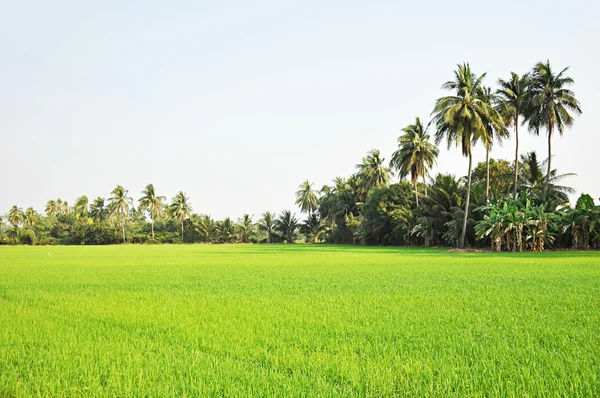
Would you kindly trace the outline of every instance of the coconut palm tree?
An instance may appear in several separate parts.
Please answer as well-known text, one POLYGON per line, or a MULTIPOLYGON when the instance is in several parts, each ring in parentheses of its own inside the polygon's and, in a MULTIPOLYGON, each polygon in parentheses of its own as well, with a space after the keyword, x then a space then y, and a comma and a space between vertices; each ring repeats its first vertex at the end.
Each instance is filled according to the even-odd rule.
POLYGON ((511 72, 511 77, 509 80, 499 79, 498 82, 499 88, 496 93, 499 103, 499 108, 507 127, 513 126, 515 135, 515 161, 514 165, 513 198, 517 197, 519 166, 519 133, 518 129, 520 125, 520 117, 526 115, 526 106, 528 97, 529 85, 529 73, 520 77, 517 73, 511 72))
POLYGON ((172 202, 168 208, 168 214, 172 217, 178 220, 181 225, 181 238, 183 243, 184 235, 184 223, 185 219, 191 216, 193 209, 190 202, 189 204, 189 198, 188 198, 182 190, 172 199, 172 202))
POLYGON ((551 172, 547 190, 547 194, 544 193, 546 189, 545 186, 546 178, 541 170, 548 162, 548 158, 539 163, 536 151, 532 151, 520 156, 523 169, 521 177, 523 181, 523 185, 532 199, 536 199, 538 203, 548 201, 549 204, 554 201, 563 202, 568 202, 569 195, 576 193, 572 187, 560 185, 561 181, 569 177, 575 176, 575 173, 570 173, 558 174, 557 169, 553 169, 551 172), (550 201, 547 199, 553 199, 550 201))
POLYGON ((89 216, 89 212, 88 207, 89 203, 88 199, 86 195, 83 195, 78 198, 77 199, 74 206, 73 205, 73 209, 75 216, 78 220, 83 222, 83 221, 87 220, 89 216))
POLYGON ((231 243, 235 235, 235 226, 231 219, 228 217, 223 220, 216 223, 216 232, 218 235, 221 243, 231 243))
POLYGON ((316 192, 312 188, 312 184, 306 179, 300 186, 299 184, 299 189, 296 193, 296 205, 299 205, 301 212, 311 214, 315 212, 318 206, 319 199, 316 192))
POLYGON ((326 227, 322 220, 317 213, 311 213, 303 223, 300 227, 302 232, 306 237, 307 241, 311 242, 316 243, 321 235, 326 232, 326 227))
POLYGON ((275 225, 275 215, 267 210, 259 220, 257 224, 259 230, 265 232, 266 236, 266 243, 272 243, 272 236, 274 231, 275 225))
POLYGON ((358 180, 358 184, 361 196, 361 199, 366 198, 367 194, 374 188, 388 185, 390 180, 390 169, 384 165, 384 158, 382 158, 379 150, 373 149, 367 153, 367 155, 362 159, 362 163, 355 165, 358 170, 356 175, 358 180))
POLYGON ((46 205, 45 210, 46 216, 49 217, 54 217, 58 214, 59 210, 57 204, 55 200, 49 200, 46 205))
MULTIPOLYGON (((442 88, 454 91, 454 95, 443 97, 437 100, 433 113, 437 129, 435 136, 437 144, 445 139, 449 148, 453 145, 460 147, 462 154, 469 158, 466 196, 463 222, 459 242, 459 247, 464 248, 470 202, 472 163, 472 149, 476 142, 487 135, 488 122, 493 124, 497 123, 498 111, 482 98, 482 82, 485 77, 485 73, 478 77, 472 72, 468 62, 457 67, 454 80, 445 83, 442 88)), ((493 126, 499 131, 502 126, 493 126)))
POLYGON ((240 231, 240 239, 243 243, 247 243, 250 236, 252 235, 254 226, 252 220, 252 216, 248 215, 249 214, 244 214, 240 220, 238 220, 238 227, 240 231))
POLYGON ((582 113, 579 102, 572 91, 566 87, 574 83, 574 79, 565 75, 568 67, 556 74, 548 61, 540 62, 533 67, 530 89, 530 95, 527 104, 526 119, 529 125, 529 130, 539 136, 541 128, 546 128, 548 140, 548 158, 546 178, 544 189, 544 197, 548 197, 548 188, 551 176, 552 142, 552 137, 556 129, 561 136, 565 129, 571 127, 575 121, 571 112, 578 115, 582 113))
POLYGON ((32 245, 36 245, 36 239, 35 226, 37 225, 39 217, 38 213, 30 206, 24 213, 24 223, 28 228, 31 240, 32 245))
POLYGON ((298 221, 294 215, 288 210, 284 210, 281 214, 275 221, 275 228, 279 233, 282 239, 289 243, 293 243, 295 239, 296 231, 299 225, 298 221))
POLYGON ((108 218, 108 210, 105 205, 105 198, 99 197, 94 200, 90 206, 90 215, 93 220, 97 222, 102 222, 108 218))
POLYGON ((128 213, 130 208, 133 204, 132 199, 126 195, 128 195, 128 190, 126 190, 119 184, 111 193, 112 196, 109 199, 109 212, 110 214, 121 218, 121 225, 123 242, 126 242, 125 233, 125 224, 128 213))
POLYGON ((211 217, 207 215, 202 215, 198 221, 195 229, 202 237, 205 243, 211 243, 214 237, 216 226, 215 221, 211 217))
POLYGON ((486 154, 486 177, 485 198, 486 202, 488 201, 490 189, 490 159, 489 155, 493 146, 494 140, 501 141, 509 136, 508 131, 505 126, 504 119, 499 111, 497 98, 490 87, 486 87, 482 86, 480 94, 481 100, 486 102, 494 111, 490 113, 488 117, 484 120, 485 128, 485 134, 481 134, 481 140, 485 148, 486 154))
POLYGON ((390 168, 396 170, 402 179, 410 174, 415 193, 416 205, 419 206, 417 183, 420 176, 426 188, 426 178, 431 168, 436 162, 439 151, 435 145, 429 141, 428 126, 425 129, 419 117, 417 117, 414 124, 409 125, 401 130, 405 133, 398 138, 398 148, 392 155, 390 163, 390 168))
POLYGON ((25 219, 25 215, 22 209, 15 205, 10 209, 10 210, 8 214, 7 215, 7 219, 13 226, 15 230, 15 235, 18 236, 19 226, 23 223, 25 219))
POLYGON ((148 184, 142 192, 142 197, 138 200, 139 204, 139 211, 148 211, 150 215, 151 221, 151 228, 152 240, 155 240, 154 227, 155 219, 162 214, 165 207, 164 200, 167 199, 163 196, 157 196, 153 184, 148 184))

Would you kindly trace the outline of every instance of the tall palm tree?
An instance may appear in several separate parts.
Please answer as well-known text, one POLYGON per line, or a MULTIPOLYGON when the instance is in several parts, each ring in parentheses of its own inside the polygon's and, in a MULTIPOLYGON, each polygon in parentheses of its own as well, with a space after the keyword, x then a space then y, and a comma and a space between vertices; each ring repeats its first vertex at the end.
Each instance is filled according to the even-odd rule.
POLYGON ((73 207, 73 210, 76 217, 79 221, 84 221, 88 219, 89 213, 88 207, 89 203, 88 199, 86 195, 83 195, 78 198, 77 199, 73 207))
POLYGON ((421 177, 426 188, 426 178, 431 168, 436 162, 439 151, 435 145, 429 141, 430 135, 427 133, 428 125, 425 129, 419 117, 417 117, 414 124, 409 125, 401 130, 405 133, 398 138, 398 148, 392 155, 390 163, 390 168, 395 169, 399 174, 401 179, 410 174, 415 193, 416 205, 419 206, 417 186, 418 178, 421 177))
POLYGON ((121 222, 122 234, 123 242, 126 242, 125 233, 125 224, 128 213, 130 208, 133 204, 132 199, 126 195, 128 195, 128 190, 126 190, 119 184, 111 193, 112 196, 109 199, 109 210, 110 214, 121 218, 121 222))
POLYGON ((19 226, 23 223, 25 219, 25 215, 22 209, 15 205, 14 204, 7 215, 7 219, 13 226, 15 230, 15 235, 17 235, 18 237, 19 226))
POLYGON ((188 198, 182 190, 172 199, 172 202, 168 208, 168 214, 179 221, 181 225, 181 238, 183 243, 184 235, 184 223, 185 219, 191 216, 193 209, 190 202, 189 204, 189 198, 188 198))
POLYGON ((99 197, 94 200, 90 206, 90 215, 93 220, 97 222, 102 222, 108 218, 108 210, 105 205, 105 198, 99 197))
POLYGON ((566 87, 574 83, 573 79, 565 74, 569 68, 565 68, 557 74, 553 71, 548 59, 545 63, 540 62, 535 65, 532 72, 529 100, 527 104, 527 114, 526 119, 529 124, 529 129, 538 136, 541 128, 546 128, 548 140, 548 158, 546 178, 544 189, 544 195, 547 199, 549 182, 551 176, 552 138, 555 129, 562 135, 565 128, 571 127, 574 122, 573 116, 570 112, 578 115, 582 113, 579 102, 572 91, 566 87))
POLYGON ((301 212, 311 214, 315 212, 318 206, 319 199, 316 192, 312 188, 312 184, 306 179, 298 188, 300 189, 296 193, 296 205, 300 205, 301 212))
POLYGON ((481 100, 486 102, 494 111, 484 120, 485 128, 485 133, 480 136, 486 152, 486 177, 485 198, 486 202, 488 201, 490 188, 490 159, 489 155, 495 140, 501 141, 509 136, 508 131, 505 126, 504 119, 499 111, 498 100, 490 87, 482 86, 480 94, 481 100))
POLYGON ((138 200, 139 204, 139 210, 143 211, 147 210, 149 212, 151 220, 151 228, 152 240, 155 240, 154 227, 155 219, 162 213, 165 207, 164 200, 167 199, 163 196, 156 195, 155 190, 153 184, 148 184, 142 192, 142 197, 138 200))
POLYGON ((31 241, 32 245, 36 245, 36 239, 35 226, 37 225, 38 219, 38 215, 36 211, 31 207, 30 207, 28 208, 27 208, 24 214, 24 222, 25 224, 28 228, 30 232, 31 241))
MULTIPOLYGON (((463 155, 469 158, 469 162, 464 217, 459 243, 459 247, 464 247, 467 226, 471 188, 472 160, 472 149, 476 142, 487 134, 487 121, 494 122, 498 113, 489 103, 481 98, 482 88, 482 82, 485 77, 485 73, 478 77, 472 72, 468 63, 464 63, 456 68, 454 80, 445 83, 442 88, 454 91, 454 95, 438 98, 433 113, 437 128, 435 136, 437 144, 445 138, 449 149, 453 145, 460 147, 463 155)), ((496 126, 499 130, 501 126, 496 126)))
POLYGON ((499 88, 496 93, 498 98, 500 111, 503 116, 506 126, 507 127, 513 126, 515 135, 515 154, 513 192, 513 198, 517 197, 519 166, 519 130, 520 122, 519 118, 526 115, 526 105, 529 86, 529 74, 525 74, 520 77, 517 73, 511 72, 511 77, 509 80, 499 79, 498 82, 499 88))
POLYGON ((294 243, 296 231, 299 225, 298 221, 294 215, 288 210, 284 210, 281 214, 275 221, 275 228, 279 233, 282 239, 283 239, 288 243, 294 243))
POLYGON ((238 221, 238 225, 240 232, 240 239, 243 243, 247 243, 249 238, 251 235, 253 231, 253 227, 254 227, 252 220, 252 216, 248 215, 249 214, 244 214, 240 220, 238 221))
POLYGON ((46 205, 45 210, 46 216, 50 217, 54 217, 59 214, 59 209, 56 201, 54 200, 49 200, 46 205))
POLYGON ((275 215, 267 210, 259 220, 257 224, 259 230, 265 232, 266 236, 266 242, 271 244, 273 232, 275 227, 275 215))
POLYGON ((362 163, 355 165, 358 170, 357 177, 362 199, 366 198, 367 194, 374 188, 388 185, 390 180, 390 169, 384 165, 384 158, 382 158, 379 150, 373 149, 367 153, 367 155, 362 159, 362 163))

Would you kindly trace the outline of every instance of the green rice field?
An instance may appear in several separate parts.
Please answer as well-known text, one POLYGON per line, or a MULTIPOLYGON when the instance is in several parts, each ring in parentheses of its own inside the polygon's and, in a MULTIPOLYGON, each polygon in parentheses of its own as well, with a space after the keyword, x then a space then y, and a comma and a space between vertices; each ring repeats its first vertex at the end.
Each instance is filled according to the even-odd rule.
POLYGON ((223 245, 131 246, 95 247, 0 247, 0 397, 70 396, 379 396, 600 396, 600 253, 584 252, 530 253, 449 253, 440 249, 391 248, 314 245, 223 245))

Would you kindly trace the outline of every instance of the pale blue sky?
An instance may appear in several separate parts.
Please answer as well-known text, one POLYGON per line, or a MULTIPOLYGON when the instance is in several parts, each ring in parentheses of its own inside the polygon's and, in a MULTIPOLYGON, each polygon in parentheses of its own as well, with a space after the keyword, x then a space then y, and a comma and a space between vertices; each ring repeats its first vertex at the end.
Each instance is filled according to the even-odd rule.
MULTIPOLYGON (((508 77, 510 71, 525 72, 537 61, 549 58, 555 69, 569 66, 584 113, 564 138, 555 137, 553 164, 561 171, 579 174, 567 182, 580 191, 600 196, 597 161, 600 129, 591 122, 599 104, 598 48, 600 7, 596 1, 424 1, 408 3, 396 1, 226 1, 222 2, 178 1, 23 1, 3 1, 0 16, 0 136, 2 144, 0 214, 16 204, 42 211, 47 200, 60 197, 72 203, 81 194, 107 197, 116 184, 122 184, 136 201, 145 184, 152 182, 169 200, 181 189, 190 196, 195 212, 238 218, 245 211, 257 217, 266 210, 277 211, 294 207, 294 191, 305 178, 319 186, 354 172, 354 166, 370 148, 379 148, 387 160, 395 148, 400 129, 414 120, 415 115, 428 120, 442 83, 450 79, 456 64, 467 60, 476 73, 488 72, 487 84, 494 85, 498 77, 508 77)), ((465 175, 468 162, 456 151, 443 149, 436 171, 465 175)), ((523 127, 522 151, 537 150, 545 157, 546 139, 529 136, 523 127)), ((513 140, 494 150, 493 156, 513 159, 513 140)), ((481 146, 475 152, 475 161, 485 160, 481 146)))

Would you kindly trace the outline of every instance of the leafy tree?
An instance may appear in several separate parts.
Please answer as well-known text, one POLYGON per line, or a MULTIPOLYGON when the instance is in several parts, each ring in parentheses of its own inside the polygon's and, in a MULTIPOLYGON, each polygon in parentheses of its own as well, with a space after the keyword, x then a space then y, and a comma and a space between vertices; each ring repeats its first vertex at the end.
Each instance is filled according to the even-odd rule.
POLYGON ((183 242, 184 236, 184 220, 192 215, 193 208, 189 202, 189 198, 185 195, 183 191, 180 191, 173 199, 171 204, 168 208, 168 212, 170 216, 177 220, 181 225, 181 239, 183 242))
POLYGON ((500 159, 498 160, 491 158, 487 163, 481 162, 477 164, 472 173, 472 185, 486 185, 487 176, 489 173, 489 180, 490 190, 493 194, 493 196, 503 196, 510 195, 513 189, 514 169, 507 160, 500 159))
POLYGON ((218 236, 221 243, 231 243, 235 236, 235 225, 229 217, 217 222, 216 225, 216 232, 218 236))
POLYGON ((312 188, 312 184, 306 179, 298 188, 300 189, 296 193, 296 204, 300 206, 301 212, 310 214, 314 213, 317 209, 319 200, 316 192, 312 188))
POLYGON ((126 195, 128 195, 128 190, 126 190, 119 184, 111 193, 112 196, 109 199, 109 213, 114 216, 120 219, 120 224, 122 231, 122 238, 124 243, 126 242, 125 231, 125 224, 130 208, 133 204, 132 199, 126 195))
POLYGON ((551 174, 552 144, 552 136, 556 129, 562 136, 564 129, 572 126, 574 119, 571 113, 578 114, 582 113, 579 102, 572 91, 566 87, 574 83, 574 79, 565 75, 568 67, 556 74, 551 67, 550 61, 537 63, 533 68, 530 89, 530 94, 528 102, 526 119, 529 124, 529 129, 538 136, 541 129, 546 128, 548 140, 548 157, 546 178, 544 188, 544 196, 548 198, 551 174))
POLYGON ((152 240, 155 240, 154 225, 156 218, 161 215, 165 207, 164 200, 167 199, 163 196, 160 196, 156 194, 153 184, 148 184, 142 192, 142 197, 138 200, 139 204, 139 209, 142 211, 148 211, 151 221, 151 230, 152 240))
POLYGON ((288 210, 284 210, 281 214, 275 221, 275 228, 283 240, 284 240, 288 243, 293 243, 295 240, 296 231, 299 225, 298 221, 294 215, 288 210))
POLYGON ((453 144, 461 148, 462 154, 469 159, 466 196, 462 229, 459 241, 459 247, 464 247, 468 220, 471 189, 472 149, 473 145, 479 140, 486 136, 488 126, 492 125, 497 131, 501 129, 498 118, 499 113, 489 102, 481 98, 482 90, 482 84, 485 74, 478 77, 471 71, 469 64, 461 64, 455 72, 455 79, 445 83, 442 88, 454 91, 454 95, 440 98, 436 101, 434 112, 434 120, 436 121, 437 131, 435 136, 437 144, 445 138, 449 149, 453 144))
POLYGON ((426 178, 431 168, 436 162, 439 151, 435 145, 429 141, 430 136, 427 132, 428 126, 424 129, 419 117, 417 117, 414 124, 409 125, 401 130, 405 133, 398 138, 398 149, 393 154, 390 163, 390 168, 396 170, 402 179, 410 174, 415 194, 415 201, 418 208, 419 203, 417 185, 418 178, 421 177, 426 190, 426 178))
POLYGON ((519 118, 526 115, 526 109, 528 98, 529 84, 529 73, 520 77, 517 73, 511 72, 511 77, 509 80, 499 79, 498 82, 499 88, 497 91, 497 96, 499 103, 499 108, 507 127, 513 126, 515 134, 515 155, 513 189, 513 198, 517 197, 519 166, 519 134, 518 129, 520 125, 520 120, 519 118))
POLYGON ((272 243, 272 237, 275 230, 275 215, 268 211, 262 215, 257 224, 259 230, 265 232, 266 236, 266 243, 272 243))

